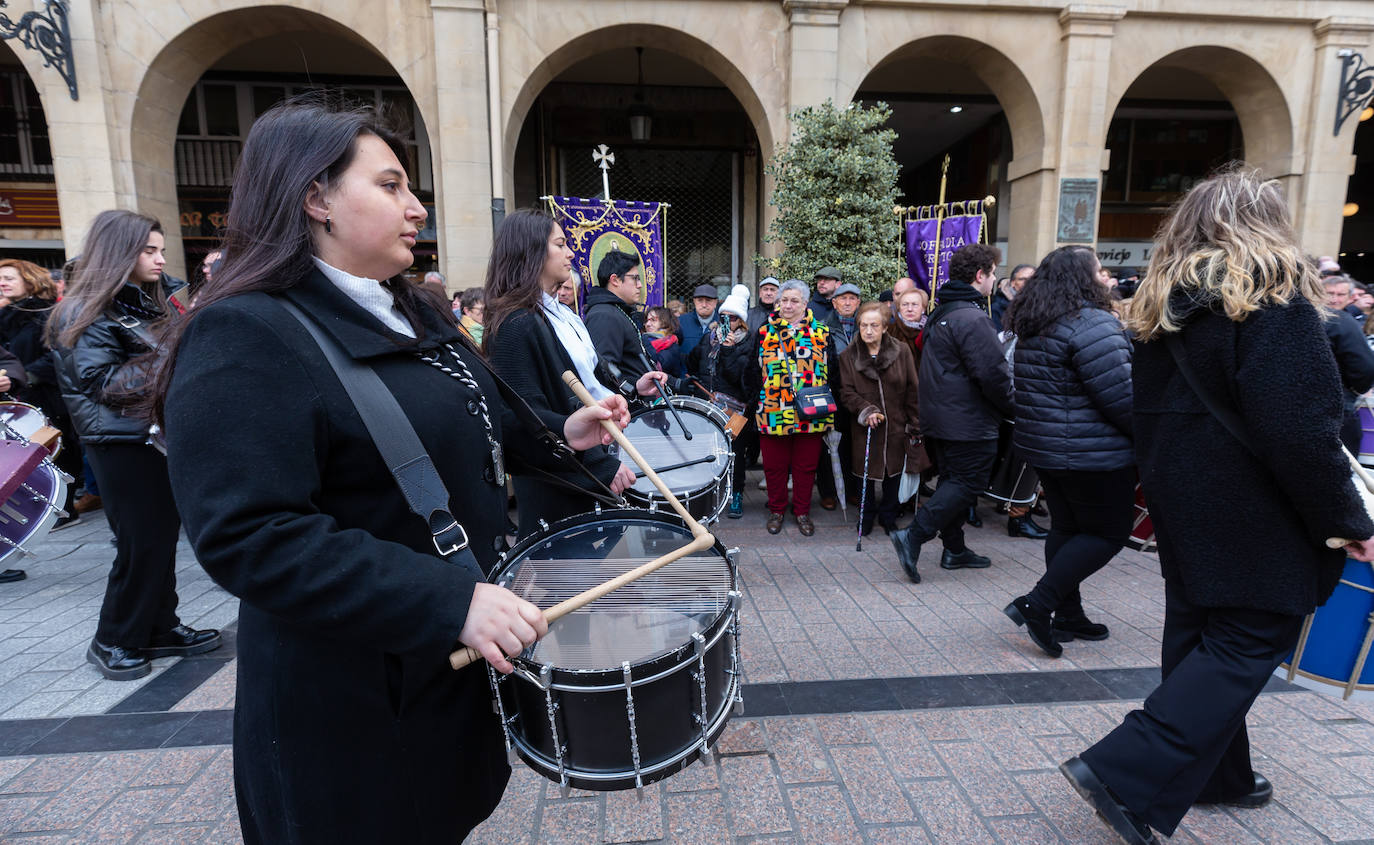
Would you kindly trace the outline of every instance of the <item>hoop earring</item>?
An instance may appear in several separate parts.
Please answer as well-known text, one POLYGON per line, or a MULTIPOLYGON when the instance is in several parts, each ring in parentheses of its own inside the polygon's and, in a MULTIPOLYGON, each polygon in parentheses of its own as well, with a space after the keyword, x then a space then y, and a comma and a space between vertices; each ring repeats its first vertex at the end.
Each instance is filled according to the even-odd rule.
POLYGON ((329 216, 327 214, 324 224, 327 233, 332 233, 331 221, 329 216))

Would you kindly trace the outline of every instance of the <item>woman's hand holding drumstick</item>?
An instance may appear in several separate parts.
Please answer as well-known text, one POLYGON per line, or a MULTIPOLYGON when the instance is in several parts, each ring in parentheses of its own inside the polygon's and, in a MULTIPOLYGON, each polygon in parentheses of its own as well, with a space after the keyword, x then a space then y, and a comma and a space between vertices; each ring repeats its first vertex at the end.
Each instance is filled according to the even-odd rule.
MULTIPOLYGON (((1357 481, 1355 485, 1367 512, 1374 515, 1374 477, 1355 458, 1349 451, 1343 448, 1357 481)), ((1356 540, 1332 537, 1327 539, 1326 544, 1328 548, 1334 549, 1345 547, 1348 557, 1367 562, 1374 562, 1374 537, 1363 540, 1356 540)))
MULTIPOLYGON (((692 541, 677 549, 543 611, 542 619, 546 624, 539 636, 547 632, 547 624, 600 598, 626 584, 643 577, 672 562, 688 555, 711 547, 716 540, 686 509, 624 434, 616 420, 610 417, 601 419, 600 423, 666 498, 668 502, 686 522, 694 536, 692 541)), ((492 661, 487 649, 475 650, 467 640, 463 640, 469 647, 450 654, 450 664, 456 670, 461 669, 483 656, 492 661)), ((588 409, 599 405, 572 372, 564 372, 563 379, 588 409)), ((498 660, 491 664, 503 673, 511 671, 510 664, 504 655, 498 655, 498 660)), ((516 654, 531 643, 519 639, 521 646, 513 651, 506 650, 504 654, 516 654)), ((524 602, 503 588, 480 584, 506 593, 517 601, 524 602)))

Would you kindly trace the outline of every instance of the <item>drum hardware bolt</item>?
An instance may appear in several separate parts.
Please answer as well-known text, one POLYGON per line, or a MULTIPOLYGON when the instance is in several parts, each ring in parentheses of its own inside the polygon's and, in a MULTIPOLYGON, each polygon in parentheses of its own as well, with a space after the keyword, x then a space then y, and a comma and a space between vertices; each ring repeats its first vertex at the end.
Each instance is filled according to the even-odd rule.
POLYGON ((0 535, 0 541, 17 551, 23 556, 28 557, 35 556, 35 554, 21 545, 12 541, 4 536, 0 535))
POLYGON ((691 673, 698 686, 700 711, 694 717, 701 728, 701 738, 700 742, 701 754, 709 759, 708 710, 706 681, 707 673, 705 665, 706 643, 704 635, 699 631, 692 634, 693 649, 697 660, 697 669, 691 673))
POLYGON ((641 770, 641 759, 637 736, 636 716, 633 695, 633 682, 631 668, 629 661, 622 661, 622 668, 626 698, 626 710, 631 742, 632 761, 635 772, 635 782, 638 798, 643 800, 643 782, 641 770))
POLYGON ((538 524, 543 531, 548 531, 549 525, 544 519, 539 519, 538 524))
POLYGON ((594 503, 594 511, 595 515, 599 517, 601 515, 602 511, 601 503, 598 501, 594 503))
POLYGON ((509 726, 515 718, 514 713, 508 718, 504 711, 504 705, 500 695, 499 685, 503 677, 496 672, 489 663, 487 666, 489 681, 493 694, 493 703, 500 721, 509 764, 514 764, 518 758, 512 740, 509 726))
POLYGON ((658 509, 658 503, 657 499, 650 499, 648 506, 648 512, 651 514, 656 514, 658 509))
POLYGON ((551 691, 552 677, 552 668, 550 664, 545 664, 540 667, 539 676, 539 684, 544 692, 546 704, 546 713, 550 728, 552 744, 554 748, 559 771, 560 790, 565 798, 570 788, 567 781, 565 760, 566 748, 559 735, 555 713, 557 706, 552 697, 551 691))

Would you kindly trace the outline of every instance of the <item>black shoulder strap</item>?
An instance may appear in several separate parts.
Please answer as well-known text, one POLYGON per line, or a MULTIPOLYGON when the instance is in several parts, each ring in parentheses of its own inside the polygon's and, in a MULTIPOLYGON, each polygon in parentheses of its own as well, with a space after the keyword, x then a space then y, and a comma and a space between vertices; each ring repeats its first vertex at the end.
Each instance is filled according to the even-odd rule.
MULTIPOLYGON (((412 511, 427 522, 437 554, 447 558, 469 547, 466 532, 449 511, 450 496, 413 427, 394 397, 373 369, 348 357, 334 340, 293 303, 283 298, 276 298, 282 307, 300 322, 316 341, 355 406, 371 437, 412 511)), ((476 567, 479 578, 485 579, 470 552, 463 563, 476 567)))
POLYGON ((1184 379, 1209 412, 1252 454, 1259 455, 1245 434, 1239 414, 1235 411, 1218 403, 1213 395, 1204 390, 1197 381, 1196 376, 1187 360, 1181 339, 1177 332, 1165 333, 1164 341, 1184 379))

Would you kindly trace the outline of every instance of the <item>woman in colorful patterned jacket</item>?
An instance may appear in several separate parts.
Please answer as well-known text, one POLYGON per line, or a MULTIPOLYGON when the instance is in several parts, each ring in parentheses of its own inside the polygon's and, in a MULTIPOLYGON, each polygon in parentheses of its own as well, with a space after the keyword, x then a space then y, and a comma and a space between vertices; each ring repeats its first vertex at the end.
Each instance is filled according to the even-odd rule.
POLYGON ((815 530, 809 515, 811 494, 824 433, 833 427, 833 414, 801 420, 793 404, 796 389, 828 385, 828 327, 814 317, 807 305, 810 290, 803 281, 789 280, 780 287, 776 311, 758 331, 757 369, 750 376, 758 380, 758 409, 756 418, 761 437, 761 452, 767 484, 769 515, 766 528, 774 535, 781 531, 787 504, 789 477, 792 485, 792 509, 802 536, 812 536, 815 530))

